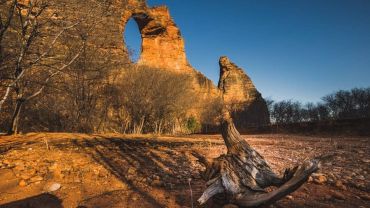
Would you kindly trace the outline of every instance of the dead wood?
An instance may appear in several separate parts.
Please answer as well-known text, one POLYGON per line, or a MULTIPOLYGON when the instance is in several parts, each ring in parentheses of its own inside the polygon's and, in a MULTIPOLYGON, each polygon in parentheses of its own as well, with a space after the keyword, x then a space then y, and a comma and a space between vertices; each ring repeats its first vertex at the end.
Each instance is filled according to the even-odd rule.
POLYGON ((226 194, 229 201, 243 207, 252 207, 271 204, 299 188, 305 182, 312 173, 318 170, 319 163, 319 159, 313 159, 291 169, 287 168, 281 177, 275 174, 265 159, 244 140, 236 129, 229 114, 225 113, 223 117, 223 121, 221 125, 222 136, 227 147, 227 155, 222 155, 211 162, 199 155, 192 154, 200 160, 207 167, 203 177, 207 180, 207 188, 198 200, 199 204, 203 204, 215 195, 221 193, 226 194), (268 192, 264 189, 271 186, 280 187, 273 191, 268 192))

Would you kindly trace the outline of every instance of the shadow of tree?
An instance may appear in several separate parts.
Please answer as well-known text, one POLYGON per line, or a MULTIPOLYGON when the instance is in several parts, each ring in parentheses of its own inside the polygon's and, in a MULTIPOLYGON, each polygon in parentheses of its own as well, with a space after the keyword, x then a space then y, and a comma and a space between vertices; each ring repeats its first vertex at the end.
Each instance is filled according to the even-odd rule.
POLYGON ((81 204, 87 207, 110 207, 115 204, 119 203, 126 207, 133 207, 138 204, 141 207, 191 207, 192 205, 188 180, 191 179, 194 203, 197 198, 201 195, 204 183, 200 178, 200 166, 194 165, 195 158, 191 158, 191 148, 194 143, 190 142, 170 142, 146 139, 131 139, 109 138, 100 136, 93 139, 72 140, 73 144, 79 147, 87 154, 91 156, 95 161, 102 165, 112 174, 125 184, 126 184, 129 190, 120 190, 104 193, 84 200, 81 204), (126 199, 126 202, 116 202, 117 198, 126 199), (118 197, 125 195, 127 197, 118 197))
POLYGON ((33 141, 20 141, 14 142, 10 141, 12 142, 7 142, 0 144, 0 154, 4 155, 11 150, 21 150, 23 146, 31 145, 37 142, 33 141))
POLYGON ((44 193, 46 194, 43 194, 27 198, 13 202, 7 204, 1 205, 0 206, 2 208, 63 208, 62 203, 62 201, 57 197, 51 194, 50 194, 44 193))

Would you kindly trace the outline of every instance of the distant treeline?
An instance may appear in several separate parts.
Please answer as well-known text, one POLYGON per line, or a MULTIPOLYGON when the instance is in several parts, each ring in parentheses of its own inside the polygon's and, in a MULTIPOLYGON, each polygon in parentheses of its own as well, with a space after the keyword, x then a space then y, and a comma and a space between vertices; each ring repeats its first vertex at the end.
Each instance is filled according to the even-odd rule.
POLYGON ((271 125, 269 126, 249 127, 249 133, 264 133, 268 132, 273 133, 318 133, 343 134, 370 135, 370 87, 368 88, 354 88, 350 90, 341 90, 325 96, 323 97, 321 102, 315 103, 310 102, 305 104, 297 101, 287 100, 276 102, 270 99, 266 99, 270 113, 271 125))
POLYGON ((268 106, 272 123, 281 124, 286 124, 304 122, 311 122, 331 120, 370 118, 370 87, 368 88, 354 88, 350 90, 341 90, 325 96, 323 97, 321 102, 315 103, 311 102, 304 104, 298 101, 286 100, 277 102, 267 99, 268 106))

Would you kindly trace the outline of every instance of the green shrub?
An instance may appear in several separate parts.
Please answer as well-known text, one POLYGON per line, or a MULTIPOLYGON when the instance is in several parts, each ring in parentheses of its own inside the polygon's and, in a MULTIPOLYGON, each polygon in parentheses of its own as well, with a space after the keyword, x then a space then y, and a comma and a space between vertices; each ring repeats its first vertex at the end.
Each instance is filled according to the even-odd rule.
POLYGON ((189 132, 191 133, 195 133, 200 131, 201 130, 201 126, 199 122, 197 121, 195 117, 191 117, 187 119, 186 127, 189 132))

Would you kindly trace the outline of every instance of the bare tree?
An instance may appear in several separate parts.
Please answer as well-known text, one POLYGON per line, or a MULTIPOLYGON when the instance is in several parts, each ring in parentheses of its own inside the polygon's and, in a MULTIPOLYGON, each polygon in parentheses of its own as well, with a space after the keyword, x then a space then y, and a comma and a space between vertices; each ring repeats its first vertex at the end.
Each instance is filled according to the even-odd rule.
POLYGON ((217 98, 211 98, 206 100, 199 104, 201 109, 197 108, 199 109, 201 113, 200 122, 202 127, 202 131, 203 133, 214 132, 218 131, 219 128, 218 128, 220 117, 222 110, 222 101, 220 97, 215 97, 217 98))
POLYGON ((370 88, 356 88, 347 91, 345 90, 341 90, 337 92, 328 95, 322 98, 324 102, 324 104, 328 107, 330 114, 333 119, 348 119, 359 118, 370 117, 370 88))
POLYGON ((152 132, 160 134, 164 131, 170 132, 173 131, 177 124, 185 117, 187 112, 194 104, 196 94, 191 87, 191 78, 185 74, 174 73, 166 70, 143 67, 135 68, 126 71, 124 77, 125 81, 120 85, 118 86, 121 92, 120 99, 123 102, 119 109, 124 108, 128 114, 130 122, 129 127, 132 133, 152 132))
POLYGON ((11 134, 17 131, 19 116, 22 108, 25 103, 39 96, 51 80, 57 75, 61 73, 67 68, 79 57, 81 50, 77 50, 75 54, 62 58, 55 56, 53 49, 60 36, 66 31, 76 26, 79 23, 75 23, 68 26, 58 27, 52 27, 55 23, 52 16, 48 10, 48 5, 47 1, 37 0, 31 0, 24 3, 20 1, 12 1, 11 5, 7 7, 8 13, 6 24, 2 24, 2 32, 0 38, 7 40, 5 44, 1 41, 2 54, 7 54, 7 62, 4 64, 4 58, 1 58, 3 63, 0 69, 7 72, 4 86, 6 90, 0 101, 0 113, 3 105, 10 96, 14 101, 14 108, 9 124, 8 133, 11 134))
MULTIPOLYGON (((109 49, 112 45, 112 39, 116 38, 114 33, 107 33, 105 29, 104 23, 109 21, 114 11, 110 8, 111 4, 111 0, 89 0, 85 1, 71 0, 62 0, 50 6, 57 15, 58 22, 70 25, 72 23, 77 22, 78 24, 64 33, 58 40, 57 47, 53 47, 53 56, 65 56, 67 60, 79 52, 79 55, 76 60, 60 73, 56 75, 52 81, 45 87, 43 95, 37 99, 33 99, 22 111, 22 119, 20 125, 24 131, 59 131, 90 132, 113 131, 114 121, 112 114, 112 103, 116 102, 117 98, 115 90, 115 80, 121 78, 119 74, 126 66, 128 62, 124 57, 120 57, 118 62, 114 49, 109 49)), ((52 25, 56 30, 60 25, 52 25)))

